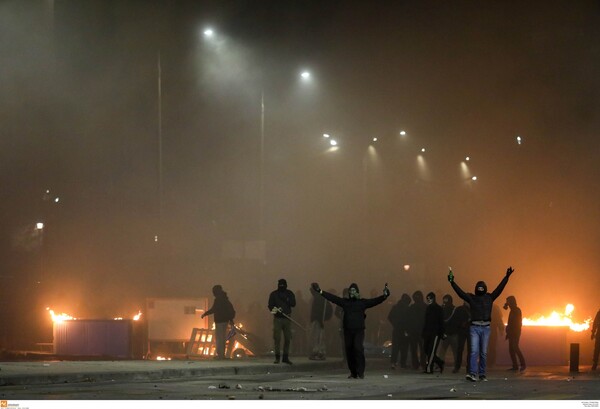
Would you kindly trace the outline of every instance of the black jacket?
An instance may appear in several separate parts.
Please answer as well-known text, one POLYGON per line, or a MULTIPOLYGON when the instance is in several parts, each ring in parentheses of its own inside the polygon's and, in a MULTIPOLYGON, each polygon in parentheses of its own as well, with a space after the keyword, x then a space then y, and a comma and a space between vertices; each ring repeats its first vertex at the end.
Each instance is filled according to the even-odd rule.
MULTIPOLYGON (((272 292, 269 297, 268 306, 269 310, 271 310, 275 307, 281 308, 283 312, 287 315, 291 315, 292 310, 291 309, 296 306, 296 299, 294 293, 290 290, 287 289, 283 290, 278 289, 272 292)), ((274 317, 283 318, 285 317, 281 313, 277 313, 274 317)))
POLYGON ((229 322, 235 318, 235 311, 225 292, 223 292, 215 296, 213 306, 209 310, 205 312, 205 315, 209 315, 214 314, 214 322, 217 323, 229 322))
POLYGON ((437 303, 433 303, 428 305, 425 312, 425 319, 424 326, 422 332, 423 339, 432 336, 436 336, 443 337, 444 333, 444 326, 443 311, 441 306, 437 303))
POLYGON ((366 317, 365 310, 381 303, 387 298, 383 295, 375 298, 367 299, 341 298, 325 291, 323 291, 322 296, 333 303, 339 306, 343 309, 343 328, 347 330, 358 330, 365 329, 365 319, 366 317))
POLYGON ((511 307, 508 319, 506 330, 506 338, 517 337, 521 336, 522 322, 522 313, 520 307, 511 307))
POLYGON ((478 321, 491 322, 492 306, 493 302, 502 292, 508 281, 508 276, 505 276, 495 290, 491 293, 486 293, 481 295, 477 295, 470 293, 465 293, 453 280, 451 283, 452 288, 454 289, 458 296, 468 303, 470 307, 471 321, 478 321))
POLYGON ((319 296, 319 294, 311 288, 310 292, 313 297, 311 308, 310 317, 310 322, 318 322, 323 328, 324 324, 324 321, 328 321, 332 317, 333 313, 333 309, 332 305, 323 298, 319 296))

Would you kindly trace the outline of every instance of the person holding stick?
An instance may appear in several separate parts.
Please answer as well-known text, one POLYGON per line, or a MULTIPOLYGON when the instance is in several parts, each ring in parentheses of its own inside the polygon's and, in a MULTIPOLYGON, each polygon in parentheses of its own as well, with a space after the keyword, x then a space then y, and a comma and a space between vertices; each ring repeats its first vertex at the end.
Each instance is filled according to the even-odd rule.
POLYGON ((292 363, 289 359, 289 351, 291 339, 291 323, 294 322, 291 317, 292 308, 296 306, 296 298, 292 291, 287 289, 287 281, 284 279, 278 279, 278 289, 270 293, 268 304, 269 311, 273 314, 273 334, 275 358, 274 364, 281 362, 291 365, 292 363), (283 356, 281 356, 281 336, 283 332, 283 356))
POLYGON ((369 299, 361 299, 358 287, 356 283, 352 283, 349 287, 349 298, 341 298, 325 291, 322 291, 318 283, 312 283, 311 286, 315 292, 320 294, 326 299, 339 306, 343 309, 343 326, 345 347, 348 367, 350 371, 349 378, 364 378, 365 363, 364 346, 366 309, 376 306, 386 300, 389 296, 390 292, 386 284, 383 291, 383 295, 369 299))

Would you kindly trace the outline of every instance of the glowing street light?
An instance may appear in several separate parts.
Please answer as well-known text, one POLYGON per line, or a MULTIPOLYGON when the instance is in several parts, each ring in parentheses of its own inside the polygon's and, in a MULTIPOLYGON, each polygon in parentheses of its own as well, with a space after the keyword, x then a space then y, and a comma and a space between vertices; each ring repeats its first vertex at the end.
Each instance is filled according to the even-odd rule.
POLYGON ((477 176, 474 176, 470 179, 473 181, 477 181, 478 177, 477 179, 477 176))
POLYGON ((424 153, 426 150, 425 148, 422 148, 421 151, 422 152, 424 153))
POLYGON ((518 145, 521 145, 522 144, 522 140, 521 136, 517 136, 516 139, 518 145))
POLYGON ((332 139, 330 141, 330 145, 333 146, 337 146, 338 144, 336 140, 332 139))
POLYGON ((379 140, 377 139, 379 138, 376 137, 372 138, 373 143, 374 142, 377 142, 379 140))
POLYGON ((303 71, 300 75, 302 79, 306 81, 310 80, 311 75, 309 71, 303 71))
POLYGON ((214 36, 214 31, 210 28, 206 28, 203 33, 205 37, 210 38, 214 36))
POLYGON ((36 230, 43 230, 44 226, 44 223, 42 222, 37 222, 36 225, 36 230))
POLYGON ((406 134, 407 133, 403 130, 402 130, 399 132, 401 136, 405 136, 406 134))
POLYGON ((468 156, 466 156, 465 159, 465 161, 470 161, 470 157, 468 156))
POLYGON ((323 135, 324 138, 328 138, 331 136, 329 134, 325 133, 323 135))

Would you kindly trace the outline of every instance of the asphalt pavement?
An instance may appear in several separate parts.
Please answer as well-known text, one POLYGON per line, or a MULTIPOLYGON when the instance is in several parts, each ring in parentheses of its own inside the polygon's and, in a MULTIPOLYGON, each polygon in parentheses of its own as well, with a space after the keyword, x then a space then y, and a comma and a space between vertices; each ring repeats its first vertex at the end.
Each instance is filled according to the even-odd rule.
MULTIPOLYGON (((466 380, 463 372, 454 374, 450 371, 429 375, 416 371, 404 369, 391 370, 388 359, 378 358, 368 359, 365 380, 346 380, 346 366, 338 357, 320 361, 314 361, 299 357, 292 358, 294 365, 274 364, 271 357, 258 358, 253 357, 236 360, 188 360, 184 359, 160 361, 150 360, 99 360, 87 361, 46 359, 42 360, 0 362, 0 394, 5 398, 16 395, 16 388, 23 387, 42 388, 53 385, 97 385, 97 389, 105 388, 110 381, 141 385, 145 382, 163 381, 166 385, 193 383, 192 390, 198 390, 197 386, 221 380, 251 384, 252 380, 259 383, 281 378, 282 389, 292 382, 304 382, 308 385, 327 384, 330 389, 314 393, 310 399, 359 399, 363 396, 375 399, 436 399, 467 400, 471 399, 512 400, 530 399, 551 400, 594 400, 597 406, 600 396, 600 371, 590 371, 590 366, 580 367, 579 371, 573 373, 568 366, 548 366, 528 367, 524 373, 508 372, 506 367, 496 367, 487 372, 489 381, 472 383, 466 380)), ((190 399, 226 399, 219 389, 208 395, 196 395, 182 394, 174 396, 198 396, 190 399)), ((286 399, 301 399, 290 394, 286 399)), ((29 389, 32 397, 34 389, 29 389)), ((153 395, 143 395, 151 399, 153 395)), ((206 385, 201 390, 208 390, 206 385)))

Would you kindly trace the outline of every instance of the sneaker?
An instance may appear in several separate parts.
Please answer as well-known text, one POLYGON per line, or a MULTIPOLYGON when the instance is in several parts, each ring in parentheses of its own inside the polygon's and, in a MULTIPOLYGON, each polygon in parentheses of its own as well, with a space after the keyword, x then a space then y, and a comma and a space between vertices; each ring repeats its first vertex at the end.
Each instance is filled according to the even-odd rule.
POLYGON ((479 377, 479 381, 486 382, 488 381, 487 377, 484 375, 480 375, 479 377))
POLYGON ((476 376, 473 374, 467 374, 466 377, 467 380, 472 382, 476 382, 477 380, 476 376))

